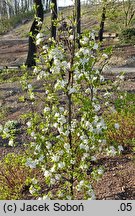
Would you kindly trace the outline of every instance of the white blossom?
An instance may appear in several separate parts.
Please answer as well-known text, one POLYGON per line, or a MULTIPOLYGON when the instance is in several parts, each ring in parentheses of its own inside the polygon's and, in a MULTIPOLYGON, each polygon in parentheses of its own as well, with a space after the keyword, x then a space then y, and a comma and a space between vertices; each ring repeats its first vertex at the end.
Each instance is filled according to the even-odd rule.
POLYGON ((103 168, 99 168, 98 170, 98 174, 101 175, 103 175, 104 171, 103 168))
POLYGON ((53 126, 56 128, 58 128, 58 123, 54 123, 53 126))
POLYGON ((33 71, 34 74, 37 74, 39 72, 37 67, 35 67, 33 71))
POLYGON ((67 200, 71 200, 72 199, 71 196, 67 195, 66 198, 67 200))
POLYGON ((40 145, 37 144, 35 147, 35 151, 40 152, 41 148, 40 145))
POLYGON ((84 180, 81 180, 79 183, 80 186, 83 186, 85 184, 84 180))
POLYGON ((49 112, 50 112, 50 108, 49 107, 45 107, 44 109, 44 113, 49 112))
POLYGON ((58 155, 54 155, 53 157, 52 155, 52 159, 54 162, 58 162, 60 158, 58 155))
POLYGON ((76 89, 74 88, 69 88, 68 94, 70 95, 71 94, 76 92, 76 89))
POLYGON ((99 104, 94 104, 93 102, 93 105, 95 112, 98 112, 100 109, 101 108, 99 104))
POLYGON ((69 150, 70 148, 70 144, 69 143, 65 143, 64 146, 64 148, 69 150))
POLYGON ((70 41, 73 41, 74 39, 74 35, 70 35, 69 38, 70 41))
POLYGON ((85 36, 84 35, 83 39, 80 40, 80 41, 82 45, 86 45, 89 41, 89 38, 85 36))
POLYGON ((40 197, 36 200, 50 200, 50 197, 47 195, 42 196, 44 197, 40 197))
POLYGON ((116 109, 114 107, 110 106, 110 110, 112 113, 116 113, 116 109))
POLYGON ((103 58, 107 59, 108 57, 108 55, 104 53, 102 56, 103 58))
POLYGON ((58 195, 60 198, 64 197, 64 195, 61 191, 58 195))
POLYGON ((44 195, 42 199, 45 200, 50 200, 50 197, 48 195, 44 195))
POLYGON ((108 106, 109 104, 108 100, 106 103, 105 101, 105 106, 108 106))
POLYGON ((88 165, 86 164, 82 164, 80 167, 82 170, 87 169, 88 169, 88 165))
POLYGON ((49 149, 53 146, 52 145, 49 141, 46 141, 46 148, 49 149))
POLYGON ((82 142, 80 145, 80 149, 85 149, 85 146, 82 142))
POLYGON ((117 153, 115 148, 113 147, 115 146, 110 146, 108 150, 107 151, 109 155, 115 156, 116 154, 117 153))
POLYGON ((30 194, 34 194, 37 190, 35 189, 33 185, 31 185, 29 189, 30 194))
POLYGON ((40 162, 42 162, 44 160, 44 156, 42 155, 41 155, 38 160, 40 162))
POLYGON ((67 81, 61 80, 57 80, 57 82, 54 86, 55 90, 58 90, 65 87, 67 85, 67 81))
POLYGON ((53 171, 54 173, 56 169, 55 164, 51 169, 50 171, 53 173, 53 171))
POLYGON ((56 180, 53 178, 51 178, 50 182, 52 185, 56 183, 56 180))
POLYGON ((0 132, 4 131, 3 130, 3 127, 0 123, 0 132))
POLYGON ((44 39, 40 38, 36 40, 36 44, 37 46, 40 45, 43 40, 44 39))
POLYGON ((42 38, 44 36, 43 33, 38 33, 36 37, 36 39, 42 38))
POLYGON ((32 89, 32 85, 30 84, 28 84, 28 89, 32 89))
POLYGON ((88 87, 85 91, 85 93, 91 93, 91 89, 89 88, 88 87))
POLYGON ((52 174, 47 170, 45 170, 44 175, 46 177, 48 177, 52 174))
POLYGON ((71 164, 75 164, 75 160, 71 159, 70 162, 71 164))
POLYGON ((84 135, 80 136, 80 138, 83 142, 83 140, 87 138, 85 137, 87 136, 84 135))
POLYGON ((111 93, 107 92, 106 93, 105 92, 103 96, 105 97, 103 98, 106 98, 111 96, 111 93))
POLYGON ((58 168, 62 169, 63 168, 65 167, 65 162, 59 162, 58 164, 58 168))
POLYGON ((33 132, 35 131, 31 132, 31 136, 34 137, 35 137, 35 132, 33 132))
POLYGON ((84 145, 82 142, 80 145, 80 149, 84 149, 87 153, 89 150, 89 146, 88 145, 84 145))
POLYGON ((40 21, 42 20, 38 21, 37 26, 42 26, 42 21, 40 21))
POLYGON ((119 145, 118 148, 119 152, 123 151, 124 149, 122 145, 119 145))
POLYGON ((34 99, 35 97, 33 92, 30 92, 30 99, 34 99))
POLYGON ((55 177, 56 180, 59 181, 61 177, 61 175, 60 174, 56 174, 55 177))
POLYGON ((13 139, 9 140, 9 141, 8 145, 13 147, 14 143, 13 139))
POLYGON ((91 161, 96 161, 98 159, 94 156, 91 156, 91 161))
MULTIPOLYGON (((94 191, 90 191, 92 190, 88 191, 87 190, 87 194, 90 196, 90 200, 95 200, 96 198, 94 191)), ((89 199, 88 198, 88 200, 89 200, 89 199)))
POLYGON ((57 111, 54 116, 54 117, 58 118, 60 115, 57 111))
POLYGON ((63 149, 62 151, 61 149, 59 152, 59 156, 60 154, 62 156, 64 153, 63 149))
POLYGON ((58 119, 58 123, 59 122, 63 124, 66 123, 67 120, 66 119, 64 115, 60 115, 62 116, 58 119))
POLYGON ((91 34, 92 35, 90 35, 92 40, 95 40, 95 35, 92 31, 91 34))
POLYGON ((59 107, 60 112, 64 112, 64 108, 63 107, 59 107))
POLYGON ((124 78, 124 75, 119 75, 115 77, 118 79, 123 80, 124 80, 125 76, 124 78))
POLYGON ((100 82, 104 82, 105 79, 104 76, 100 75, 100 82))
POLYGON ((28 127, 29 129, 32 125, 31 120, 30 122, 29 120, 26 124, 28 127))
POLYGON ((117 123, 114 124, 115 129, 119 129, 120 127, 121 126, 117 123))
POLYGON ((26 166, 27 166, 31 168, 36 168, 37 162, 38 161, 34 161, 30 158, 28 158, 26 162, 26 166))
POLYGON ((8 135, 6 136, 9 137, 9 134, 8 134, 10 130, 8 129, 10 128, 4 127, 3 133, 8 135))
POLYGON ((96 42, 93 47, 94 50, 97 50, 98 48, 98 44, 96 42))
POLYGON ((36 200, 44 200, 42 199, 44 198, 40 197, 36 200))

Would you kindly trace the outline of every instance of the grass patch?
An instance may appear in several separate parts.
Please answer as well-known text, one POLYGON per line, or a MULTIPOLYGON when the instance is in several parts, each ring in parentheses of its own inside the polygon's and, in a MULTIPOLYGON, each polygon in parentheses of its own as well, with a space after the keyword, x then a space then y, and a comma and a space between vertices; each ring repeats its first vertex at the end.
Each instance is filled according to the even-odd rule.
POLYGON ((128 113, 132 113, 130 114, 135 115, 135 103, 134 105, 135 99, 135 94, 133 93, 122 93, 124 94, 120 96, 122 97, 116 99, 114 102, 114 105, 116 109, 118 112, 122 112, 126 114, 125 115, 128 113))
POLYGON ((1 20, 0 25, 0 34, 4 34, 16 27, 17 25, 22 24, 22 20, 25 19, 31 19, 33 16, 33 12, 31 11, 32 12, 22 13, 21 13, 16 16, 14 16, 9 19, 3 17, 1 20))

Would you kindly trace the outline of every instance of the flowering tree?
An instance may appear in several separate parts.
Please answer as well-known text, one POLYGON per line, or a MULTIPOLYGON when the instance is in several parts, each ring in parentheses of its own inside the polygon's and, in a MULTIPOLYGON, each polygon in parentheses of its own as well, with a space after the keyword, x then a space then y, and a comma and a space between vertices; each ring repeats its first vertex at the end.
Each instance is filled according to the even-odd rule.
MULTIPOLYGON (((80 41, 81 45, 81 48, 76 50, 76 37, 73 31, 73 35, 69 35, 68 45, 66 53, 63 42, 58 43, 52 40, 50 48, 46 45, 42 47, 42 51, 39 53, 38 60, 42 59, 42 65, 35 67, 34 72, 36 75, 38 80, 44 80, 45 91, 45 95, 43 100, 44 108, 42 112, 42 119, 40 113, 34 112, 34 106, 30 119, 27 123, 28 129, 28 133, 32 139, 30 145, 33 152, 33 157, 28 158, 27 165, 33 168, 40 167, 44 174, 47 190, 44 197, 64 199, 77 199, 79 193, 82 199, 94 199, 94 194, 89 177, 87 173, 92 163, 96 160, 96 156, 98 152, 101 152, 106 144, 104 137, 104 132, 106 129, 106 125, 102 117, 98 113, 101 107, 98 100, 97 88, 103 80, 103 76, 101 75, 99 70, 93 68, 97 60, 98 46, 95 42, 93 33, 88 33, 84 35, 80 41)), ((103 173, 102 167, 93 168, 91 175, 94 179, 98 179, 103 173)), ((36 101, 36 96, 33 91, 33 87, 28 84, 28 92, 32 101, 33 107, 36 101)), ((32 184, 31 192, 35 193, 34 185, 32 184)), ((103 60, 106 57, 102 56, 103 60)))

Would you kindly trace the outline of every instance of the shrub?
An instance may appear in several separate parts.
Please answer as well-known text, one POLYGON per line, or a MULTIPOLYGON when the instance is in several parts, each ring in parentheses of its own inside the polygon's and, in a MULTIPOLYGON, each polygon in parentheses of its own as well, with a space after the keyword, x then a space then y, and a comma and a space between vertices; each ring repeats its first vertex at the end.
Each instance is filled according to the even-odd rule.
POLYGON ((126 44, 131 43, 131 44, 135 44, 135 28, 128 28, 130 29, 126 29, 122 31, 119 37, 122 43, 126 44))
POLYGON ((13 153, 9 153, 0 163, 0 200, 10 200, 14 199, 14 200, 23 198, 22 197, 22 192, 21 194, 22 189, 25 184, 26 179, 30 176, 30 169, 28 169, 25 165, 25 159, 24 155, 17 155, 13 153))
POLYGON ((108 116, 108 126, 107 137, 107 141, 110 146, 110 144, 116 146, 117 146, 121 145, 123 148, 125 153, 126 151, 128 152, 133 150, 134 148, 135 142, 135 122, 134 115, 130 113, 119 112, 115 112, 108 116))

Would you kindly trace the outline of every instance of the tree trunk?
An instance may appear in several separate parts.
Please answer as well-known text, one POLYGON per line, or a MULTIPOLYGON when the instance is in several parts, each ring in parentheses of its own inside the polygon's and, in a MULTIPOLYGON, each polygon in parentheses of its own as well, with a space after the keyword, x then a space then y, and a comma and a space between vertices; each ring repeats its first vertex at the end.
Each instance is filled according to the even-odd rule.
POLYGON ((46 10, 49 10, 49 5, 50 1, 48 0, 46 0, 46 10))
MULTIPOLYGON (((36 65, 35 59, 36 49, 35 39, 37 35, 41 29, 41 25, 39 28, 38 23, 36 18, 35 18, 32 24, 30 31, 31 35, 29 37, 29 47, 27 59, 25 65, 26 63, 26 66, 30 68, 31 67, 36 65)), ((35 5, 36 9, 36 17, 40 18, 40 19, 43 23, 43 8, 42 1, 40 0, 34 0, 35 5)))
POLYGON ((18 13, 17 0, 14 0, 14 3, 15 15, 19 14, 18 13))
POLYGON ((80 48, 80 42, 81 28, 81 5, 80 0, 76 0, 75 2, 76 12, 77 28, 77 32, 78 38, 77 36, 78 40, 77 38, 78 47, 80 48))
POLYGON ((107 7, 103 6, 102 15, 100 26, 99 35, 99 41, 102 42, 103 40, 103 39, 104 25, 106 17, 106 8, 107 7))
POLYGON ((8 17, 7 7, 6 2, 7 1, 3 1, 2 14, 5 16, 3 17, 8 17))
POLYGON ((52 2, 50 2, 54 4, 54 6, 51 11, 51 37, 53 37, 55 41, 56 39, 56 29, 55 22, 57 19, 57 0, 52 0, 52 2))

